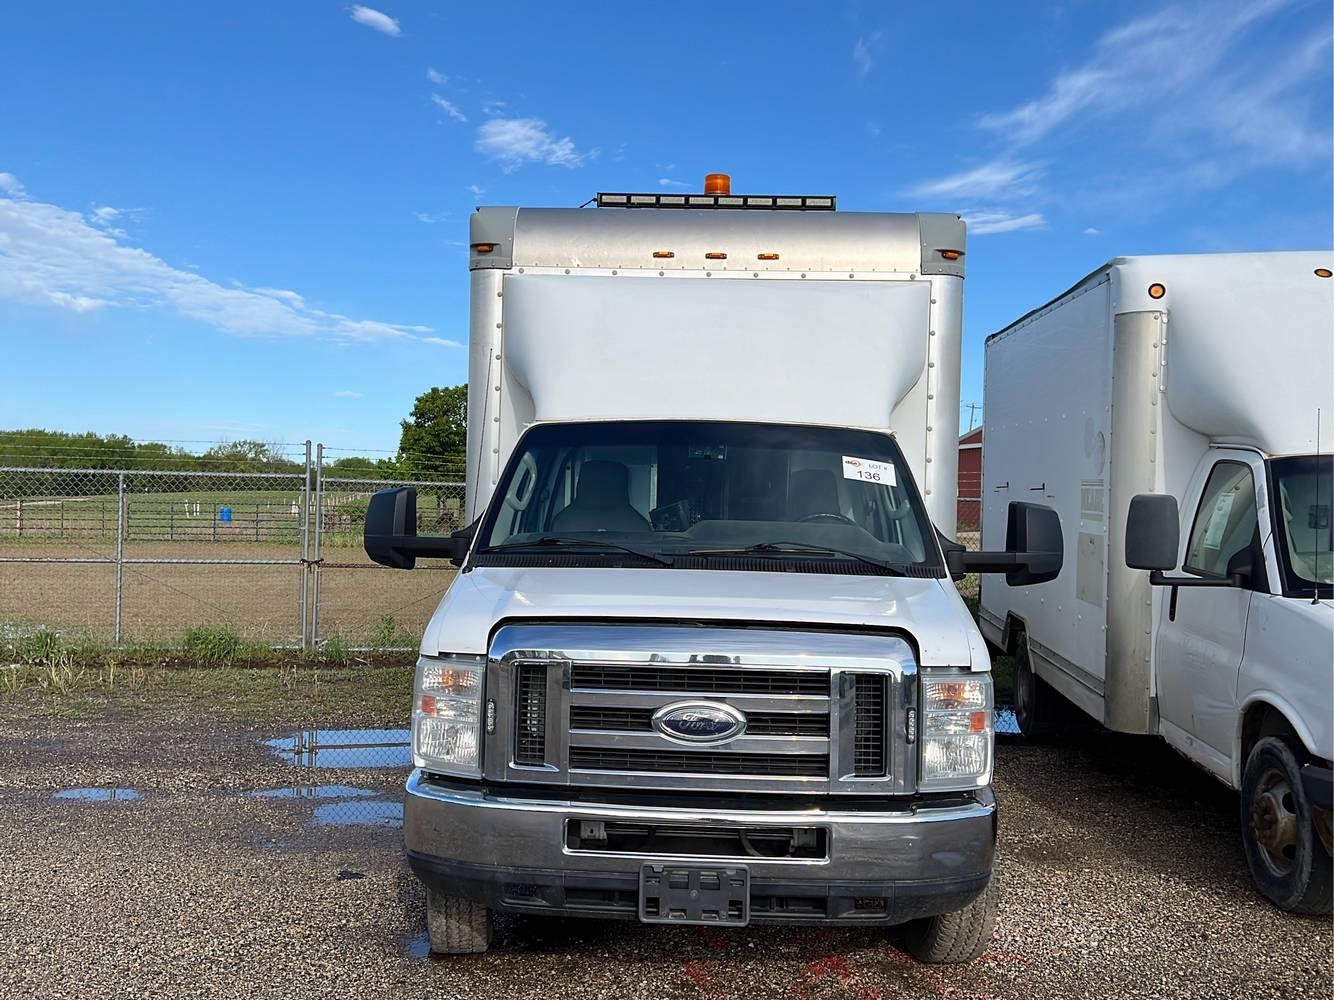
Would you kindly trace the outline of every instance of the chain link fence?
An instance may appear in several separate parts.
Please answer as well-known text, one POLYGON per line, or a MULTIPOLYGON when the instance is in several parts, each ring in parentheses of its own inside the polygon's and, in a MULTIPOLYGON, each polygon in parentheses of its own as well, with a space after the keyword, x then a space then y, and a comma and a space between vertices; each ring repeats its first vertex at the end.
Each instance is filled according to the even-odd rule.
POLYGON ((370 494, 384 488, 413 484, 419 489, 419 530, 447 532, 461 525, 463 483, 321 478, 322 447, 296 472, 208 472, 0 467, 0 640, 47 629, 68 637, 118 645, 178 641, 188 630, 215 627, 230 630, 244 640, 274 647, 308 648, 334 641, 349 649, 413 649, 435 603, 454 577, 452 566, 427 560, 418 574, 393 573, 368 561, 360 538, 370 494))

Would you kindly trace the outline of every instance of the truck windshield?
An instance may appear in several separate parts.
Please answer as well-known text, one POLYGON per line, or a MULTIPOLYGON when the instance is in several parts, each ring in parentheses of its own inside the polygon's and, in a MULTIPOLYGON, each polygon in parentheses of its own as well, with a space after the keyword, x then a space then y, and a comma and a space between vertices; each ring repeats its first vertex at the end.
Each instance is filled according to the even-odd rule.
POLYGON ((692 568, 773 569, 779 560, 787 571, 932 575, 943 571, 933 533, 900 450, 892 437, 871 431, 750 423, 683 421, 617 421, 537 425, 522 438, 499 483, 481 527, 474 555, 491 564, 538 553, 600 565, 639 561, 646 565, 684 565, 692 568))
POLYGON ((1311 455, 1274 459, 1269 463, 1273 494, 1273 513, 1286 593, 1293 595, 1316 595, 1327 598, 1334 595, 1334 524, 1330 512, 1334 504, 1334 455, 1311 455))

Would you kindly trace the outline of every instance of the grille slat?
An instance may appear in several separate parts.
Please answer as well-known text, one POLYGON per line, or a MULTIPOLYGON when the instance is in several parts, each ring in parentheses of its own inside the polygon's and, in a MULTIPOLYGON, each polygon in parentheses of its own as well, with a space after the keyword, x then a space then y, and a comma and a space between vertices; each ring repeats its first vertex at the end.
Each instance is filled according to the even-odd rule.
MULTIPOLYGON (((800 713, 746 712, 746 734, 756 736, 799 736, 826 737, 830 734, 828 714, 800 713)), ((570 730, 592 730, 642 732, 651 732, 652 709, 643 709, 589 706, 573 706, 570 712, 570 730)))
POLYGON ((571 746, 570 751, 570 765, 571 769, 659 773, 664 772, 780 776, 828 776, 828 754, 770 754, 716 753, 701 751, 662 751, 571 746))
POLYGON ((858 776, 880 776, 886 773, 885 745, 886 731, 886 681, 883 676, 868 674, 857 674, 854 678, 855 726, 854 751, 854 773, 858 776))
POLYGON ((748 668, 688 668, 577 663, 572 667, 571 684, 576 689, 671 691, 707 693, 829 695, 829 675, 827 671, 782 671, 748 668))
POLYGON ((519 663, 516 668, 515 762, 520 764, 539 765, 546 763, 546 738, 547 666, 541 663, 519 663))

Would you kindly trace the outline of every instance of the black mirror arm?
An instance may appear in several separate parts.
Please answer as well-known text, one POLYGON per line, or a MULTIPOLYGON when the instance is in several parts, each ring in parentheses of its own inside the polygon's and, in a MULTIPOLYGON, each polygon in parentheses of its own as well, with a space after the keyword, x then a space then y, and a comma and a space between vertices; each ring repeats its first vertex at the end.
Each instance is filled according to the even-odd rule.
POLYGON ((947 566, 951 573, 957 572, 962 574, 1003 572, 1014 567, 1025 566, 1030 563, 1032 554, 1026 553, 996 551, 986 552, 956 550, 946 552, 947 566))
POLYGON ((1222 578, 1209 578, 1189 576, 1168 576, 1163 570, 1151 570, 1149 578, 1150 585, 1155 586, 1188 587, 1206 587, 1239 588, 1244 587, 1246 578, 1243 574, 1235 574, 1222 578))

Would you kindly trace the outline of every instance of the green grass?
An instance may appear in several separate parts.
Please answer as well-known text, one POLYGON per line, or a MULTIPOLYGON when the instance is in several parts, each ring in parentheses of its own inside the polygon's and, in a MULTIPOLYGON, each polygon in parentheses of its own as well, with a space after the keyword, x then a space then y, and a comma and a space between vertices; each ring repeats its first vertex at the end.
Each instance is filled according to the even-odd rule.
POLYGON ((306 720, 351 719, 389 723, 406 719, 411 696, 414 656, 400 652, 356 656, 332 640, 313 653, 275 650, 241 640, 233 631, 223 628, 188 629, 177 643, 112 649, 87 643, 71 643, 52 631, 42 630, 0 647, 0 718, 130 719, 253 722, 298 722, 306 720))

